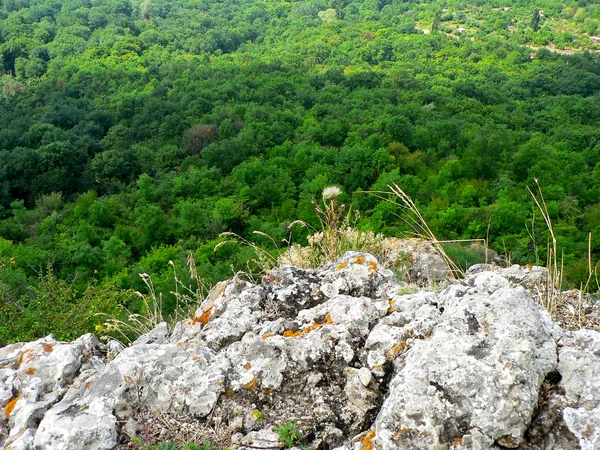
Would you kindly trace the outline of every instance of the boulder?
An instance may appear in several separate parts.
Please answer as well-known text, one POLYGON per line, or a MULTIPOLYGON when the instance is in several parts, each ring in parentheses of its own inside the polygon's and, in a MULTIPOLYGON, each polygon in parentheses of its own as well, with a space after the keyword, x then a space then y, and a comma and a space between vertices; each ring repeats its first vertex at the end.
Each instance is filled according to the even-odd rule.
MULTIPOLYGON (((526 282, 532 269, 514 267, 504 271, 482 266, 440 292, 422 289, 415 292, 370 254, 351 252, 320 269, 301 269, 286 265, 265 275, 260 287, 238 277, 216 285, 191 318, 176 323, 172 329, 163 322, 128 347, 101 343, 91 334, 69 343, 57 341, 51 336, 34 342, 14 344, 0 349, 0 447, 29 450, 112 449, 155 426, 152 418, 171 421, 174 429, 218 429, 230 440, 221 443, 249 448, 281 446, 274 427, 292 421, 305 434, 303 443, 313 448, 366 449, 473 449, 516 448, 524 450, 600 448, 600 333, 589 330, 564 332, 532 297, 526 282)), ((163 439, 177 437, 161 428, 163 439)))

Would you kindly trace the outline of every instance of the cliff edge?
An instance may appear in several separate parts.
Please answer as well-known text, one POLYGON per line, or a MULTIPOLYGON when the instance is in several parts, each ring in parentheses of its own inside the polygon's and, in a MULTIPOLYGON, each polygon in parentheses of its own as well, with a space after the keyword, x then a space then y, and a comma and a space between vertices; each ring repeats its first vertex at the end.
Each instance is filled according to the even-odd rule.
POLYGON ((337 261, 317 270, 285 266, 266 274, 260 287, 238 278, 216 285, 193 317, 170 328, 164 323, 117 354, 108 355, 109 349, 90 333, 72 342, 58 342, 51 336, 34 342, 13 344, 0 349, 0 445, 7 449, 42 449, 57 450, 129 448, 130 437, 166 439, 201 432, 233 448, 282 448, 273 427, 290 420, 304 433, 302 443, 314 449, 481 449, 504 448, 531 449, 600 449, 600 333, 590 330, 564 331, 531 296, 523 281, 531 276, 528 267, 494 271, 480 266, 462 280, 451 283, 441 291, 410 288, 368 253, 349 252, 337 261))

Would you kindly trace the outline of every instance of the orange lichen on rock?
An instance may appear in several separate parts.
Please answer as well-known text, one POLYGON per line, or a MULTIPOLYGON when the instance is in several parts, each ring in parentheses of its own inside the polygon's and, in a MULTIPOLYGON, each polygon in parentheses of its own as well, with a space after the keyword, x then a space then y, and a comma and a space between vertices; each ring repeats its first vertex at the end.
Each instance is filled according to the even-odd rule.
POLYGON ((395 345, 389 350, 385 353, 386 358, 389 359, 394 359, 398 356, 404 352, 404 351, 408 346, 408 345, 406 341, 401 341, 399 344, 395 345))
POLYGON ((378 270, 378 266, 376 262, 374 261, 370 261, 369 264, 368 271, 374 271, 378 270))
POLYGON ((37 372, 37 369, 33 367, 31 367, 26 370, 25 369, 25 374, 32 376, 33 375, 37 372))
POLYGON ((283 334, 284 337, 298 337, 303 335, 303 331, 299 330, 297 331, 289 330, 285 330, 283 334))
POLYGON ((205 311, 199 316, 195 316, 194 319, 194 323, 199 323, 203 325, 207 324, 211 316, 212 311, 212 307, 210 308, 209 308, 205 311))
POLYGON ((276 335, 272 333, 269 333, 262 335, 262 339, 267 339, 267 338, 275 336, 276 335))
POLYGON ((193 361, 197 361, 200 357, 197 355, 193 355, 192 358, 193 361))
POLYGON ((286 337, 299 337, 305 334, 307 334, 317 329, 326 325, 332 325, 333 321, 329 312, 325 317, 325 321, 321 323, 314 321, 309 325, 302 330, 295 331, 289 330, 284 331, 283 336, 286 337))
POLYGON ((355 260, 357 264, 362 264, 360 265, 364 264, 365 260, 365 258, 363 257, 356 257, 355 260))
POLYGON ((275 279, 276 278, 274 274, 270 273, 263 277, 263 281, 266 282, 273 282, 275 279))
POLYGON ((336 270, 339 271, 343 269, 343 268, 347 266, 347 262, 343 262, 337 266, 336 270))
POLYGON ((457 437, 452 443, 452 446, 455 447, 459 446, 463 444, 463 439, 461 437, 457 437))
POLYGON ((396 300, 393 300, 393 299, 389 301, 389 306, 387 310, 388 315, 389 314, 393 312, 394 312, 394 305, 396 302, 396 300))
POLYGON ((246 363, 242 366, 245 370, 247 370, 251 369, 252 366, 250 362, 248 362, 246 363))
POLYGON ((55 344, 49 343, 42 343, 42 345, 44 352, 49 353, 53 351, 54 349, 55 344))
POLYGON ((243 388, 247 390, 254 391, 256 390, 259 384, 259 380, 255 377, 253 377, 253 379, 247 383, 243 385, 243 388))
POLYGON ((92 383, 93 382, 87 381, 89 382, 86 382, 84 386, 86 388, 84 389, 89 389, 92 383))
POLYGON ((410 431, 409 430, 408 428, 403 428, 398 431, 397 431, 393 434, 393 438, 398 438, 398 437, 403 435, 410 431))
POLYGON ((7 405, 5 406, 5 410, 4 410, 6 417, 10 417, 10 416, 13 411, 15 407, 17 402, 18 402, 19 396, 18 396, 13 399, 9 401, 7 405))
POLYGON ((376 435, 376 431, 374 429, 369 432, 369 433, 365 435, 358 439, 362 442, 362 450, 372 450, 374 446, 372 442, 376 435))

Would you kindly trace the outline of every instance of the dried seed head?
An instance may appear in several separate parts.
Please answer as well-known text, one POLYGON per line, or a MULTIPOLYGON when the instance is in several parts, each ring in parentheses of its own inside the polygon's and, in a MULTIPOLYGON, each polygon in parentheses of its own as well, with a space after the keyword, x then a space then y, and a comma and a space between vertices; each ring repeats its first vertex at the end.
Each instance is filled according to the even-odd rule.
POLYGON ((322 194, 323 200, 331 200, 335 198, 341 194, 342 192, 338 187, 334 186, 328 186, 330 187, 325 187, 322 194))

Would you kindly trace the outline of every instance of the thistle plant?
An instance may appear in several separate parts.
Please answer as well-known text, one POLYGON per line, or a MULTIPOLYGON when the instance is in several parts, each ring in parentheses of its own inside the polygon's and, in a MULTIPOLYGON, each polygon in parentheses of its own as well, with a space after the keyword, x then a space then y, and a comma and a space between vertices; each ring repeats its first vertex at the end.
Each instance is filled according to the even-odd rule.
POLYGON ((378 255, 382 252, 384 236, 368 231, 359 231, 353 226, 359 217, 358 213, 354 213, 343 204, 339 203, 338 198, 343 192, 336 186, 325 187, 322 193, 322 207, 316 199, 311 200, 320 225, 320 230, 316 229, 304 221, 298 220, 291 223, 289 228, 298 225, 312 229, 312 233, 308 238, 308 246, 304 247, 298 244, 290 245, 286 252, 279 257, 279 263, 292 265, 303 268, 318 267, 324 264, 335 260, 347 251, 356 250, 362 250, 378 255))
POLYGON ((325 247, 326 255, 333 259, 336 255, 336 245, 338 241, 338 225, 349 218, 344 216, 346 209, 345 205, 338 203, 337 198, 342 192, 338 187, 334 186, 325 187, 322 194, 323 204, 323 209, 313 197, 312 201, 316 215, 319 220, 323 234, 323 244, 325 247))

